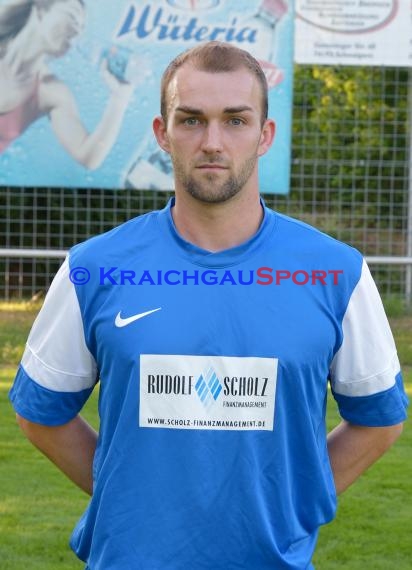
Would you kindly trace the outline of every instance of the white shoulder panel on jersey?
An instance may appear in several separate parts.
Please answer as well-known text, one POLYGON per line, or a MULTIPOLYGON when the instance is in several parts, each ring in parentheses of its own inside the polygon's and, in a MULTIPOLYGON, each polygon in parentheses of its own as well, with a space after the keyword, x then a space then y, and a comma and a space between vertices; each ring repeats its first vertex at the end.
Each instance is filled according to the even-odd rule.
POLYGON ((77 392, 91 387, 96 383, 97 366, 85 342, 83 325, 78 302, 74 287, 69 278, 69 270, 68 259, 66 259, 56 275, 49 290, 42 308, 34 323, 28 339, 21 363, 27 374, 37 383, 43 387, 57 392, 77 392))
POLYGON ((395 383, 395 378, 400 370, 400 366, 392 333, 377 289, 366 262, 364 260, 361 277, 353 292, 343 319, 343 343, 334 358, 330 369, 333 390, 338 394, 346 396, 368 396, 391 388, 395 383))

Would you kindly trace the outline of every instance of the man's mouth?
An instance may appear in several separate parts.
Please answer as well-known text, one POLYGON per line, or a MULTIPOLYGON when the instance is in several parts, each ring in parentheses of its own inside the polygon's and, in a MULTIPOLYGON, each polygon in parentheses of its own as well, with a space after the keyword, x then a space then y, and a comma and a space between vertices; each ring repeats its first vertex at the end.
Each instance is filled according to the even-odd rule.
POLYGON ((217 163, 208 163, 204 164, 200 164, 195 168, 209 170, 211 169, 214 170, 226 170, 228 167, 222 165, 217 163))

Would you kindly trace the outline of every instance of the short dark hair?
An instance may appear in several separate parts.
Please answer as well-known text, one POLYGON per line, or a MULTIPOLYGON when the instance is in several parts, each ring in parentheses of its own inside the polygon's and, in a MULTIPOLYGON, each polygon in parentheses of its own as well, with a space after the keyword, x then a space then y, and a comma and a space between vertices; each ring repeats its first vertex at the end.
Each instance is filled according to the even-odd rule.
POLYGON ((261 120, 263 125, 268 116, 268 86, 266 77, 258 61, 248 52, 228 43, 215 41, 211 41, 206 43, 201 44, 182 53, 170 62, 163 74, 161 82, 161 114, 165 122, 167 122, 167 90, 169 85, 177 71, 183 64, 188 63, 194 66, 197 70, 215 73, 236 71, 242 67, 248 69, 251 73, 255 75, 261 88, 262 98, 262 113, 261 120))

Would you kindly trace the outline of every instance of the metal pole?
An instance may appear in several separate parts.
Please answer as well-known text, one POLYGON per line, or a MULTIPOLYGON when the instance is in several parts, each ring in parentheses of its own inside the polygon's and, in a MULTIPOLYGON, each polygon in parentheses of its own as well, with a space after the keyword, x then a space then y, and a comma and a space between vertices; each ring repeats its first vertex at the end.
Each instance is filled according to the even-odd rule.
POLYGON ((66 257, 68 250, 43 250, 39 249, 19 248, 0 248, 0 257, 5 258, 62 258, 66 257))
POLYGON ((405 265, 410 268, 412 267, 412 256, 365 256, 365 260, 369 265, 373 264, 384 265, 405 265))

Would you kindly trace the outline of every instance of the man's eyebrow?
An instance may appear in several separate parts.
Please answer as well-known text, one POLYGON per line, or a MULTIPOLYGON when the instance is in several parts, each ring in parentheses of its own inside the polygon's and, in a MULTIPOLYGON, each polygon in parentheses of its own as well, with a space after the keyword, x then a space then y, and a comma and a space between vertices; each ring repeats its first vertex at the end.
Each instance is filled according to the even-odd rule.
POLYGON ((247 111, 253 111, 253 108, 249 106, 245 105, 241 105, 243 106, 232 107, 228 107, 224 109, 224 113, 227 114, 234 114, 241 113, 247 111))
POLYGON ((186 114, 195 115, 202 115, 203 113, 203 111, 199 109, 188 106, 184 106, 184 105, 176 108, 177 113, 178 112, 181 112, 186 114))
MULTIPOLYGON (((223 109, 223 114, 235 114, 244 112, 249 111, 253 111, 253 108, 247 105, 240 105, 242 106, 231 107, 227 107, 223 109)), ((188 106, 183 105, 176 108, 176 111, 196 116, 204 115, 204 112, 200 109, 188 106)))

